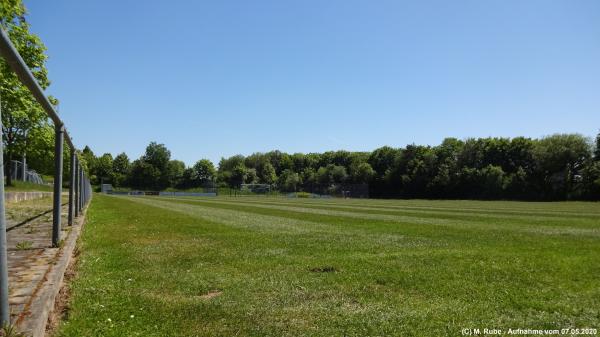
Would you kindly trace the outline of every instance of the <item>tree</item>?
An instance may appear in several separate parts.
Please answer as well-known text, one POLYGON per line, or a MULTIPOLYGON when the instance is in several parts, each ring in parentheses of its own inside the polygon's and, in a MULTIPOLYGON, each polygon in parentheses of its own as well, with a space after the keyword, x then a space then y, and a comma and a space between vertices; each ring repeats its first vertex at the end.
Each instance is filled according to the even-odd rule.
POLYGON ((111 153, 106 153, 97 159, 96 164, 96 170, 95 174, 98 180, 98 183, 105 183, 112 182, 113 172, 113 159, 111 153))
POLYGON ((479 197, 484 197, 490 199, 498 198, 502 198, 505 187, 505 174, 500 166, 489 165, 480 171, 482 182, 481 186, 482 188, 482 195, 479 197))
POLYGON ((246 178, 247 171, 246 167, 242 164, 240 164, 233 168, 231 172, 229 183, 230 186, 238 188, 243 184, 246 178))
POLYGON ((165 170, 166 169, 171 157, 171 154, 164 144, 158 144, 155 142, 151 142, 147 147, 145 153, 142 158, 148 164, 152 165, 160 170, 165 170))
POLYGON ((170 160, 167 165, 168 186, 172 187, 179 186, 183 183, 185 167, 185 163, 181 161, 177 160, 170 160))
POLYGON ((257 175, 259 179, 260 183, 267 184, 273 184, 277 181, 277 176, 274 168, 270 162, 266 162, 260 166, 257 171, 257 175))
POLYGON ((122 152, 114 158, 113 163, 113 172, 126 175, 129 172, 131 164, 129 158, 126 153, 122 152))
MULTIPOLYGON (((10 163, 14 155, 26 153, 27 143, 35 143, 36 129, 43 128, 48 125, 48 118, 44 111, 37 103, 29 91, 18 79, 16 75, 2 57, 0 61, 0 82, 2 121, 2 140, 5 146, 6 162, 10 163)), ((47 75, 46 63, 47 57, 45 53, 46 48, 40 39, 29 31, 29 25, 25 19, 26 9, 20 0, 1 0, 0 5, 0 23, 7 32, 14 45, 42 89, 46 89, 50 84, 47 75)), ((12 165, 6 165, 7 173, 7 184, 11 184, 11 171, 12 165)), ((50 96, 51 103, 57 105, 58 101, 50 96)))
POLYGON ((285 169, 279 177, 278 181, 278 185, 281 190, 286 191, 296 191, 298 186, 301 182, 300 176, 295 172, 289 169, 285 169))
POLYGON ((88 174, 89 179, 94 183, 97 183, 96 179, 97 175, 96 176, 97 168, 97 159, 90 147, 86 145, 82 151, 81 152, 81 156, 86 165, 85 167, 86 167, 88 174))
POLYGON ((398 157, 401 153, 401 151, 397 149, 392 148, 388 146, 384 146, 373 151, 368 158, 368 162, 375 171, 376 175, 380 178, 384 177, 389 169, 390 169, 398 157))
POLYGON ((595 141, 594 156, 594 160, 596 161, 600 161, 600 132, 599 132, 596 137, 595 141))
POLYGON ((40 174, 53 175, 54 173, 54 127, 49 124, 46 124, 41 127, 34 128, 28 133, 27 142, 27 166, 34 169, 40 174))
POLYGON ((247 184, 251 184, 256 183, 258 179, 257 176, 257 172, 255 168, 247 168, 246 171, 246 175, 244 181, 247 184))
POLYGON ((357 183, 369 183, 374 176, 375 176, 375 172, 369 163, 363 162, 356 164, 352 164, 350 172, 351 172, 352 180, 357 183))
POLYGON ((321 185, 327 186, 331 185, 331 184, 333 180, 331 176, 330 171, 325 167, 320 167, 317 171, 315 175, 316 175, 316 182, 321 185))
POLYGON ((216 171, 213 164, 210 160, 206 159, 202 159, 195 163, 192 169, 192 176, 193 186, 201 186, 209 182, 213 181, 216 173, 216 171))
POLYGON ((336 165, 332 165, 334 166, 329 166, 328 168, 331 172, 331 176, 334 183, 342 183, 346 181, 348 175, 344 166, 336 165))
POLYGON ((131 175, 128 180, 129 180, 131 187, 144 190, 146 189, 159 190, 163 188, 161 180, 161 172, 155 167, 149 163, 141 159, 137 159, 132 164, 131 171, 131 175))
POLYGON ((123 152, 116 156, 113 161, 113 167, 112 169, 113 173, 112 182, 114 186, 118 187, 123 186, 127 184, 127 177, 129 176, 131 165, 128 156, 123 152))
POLYGON ((185 167, 182 162, 171 162, 170 158, 171 154, 164 144, 158 144, 152 141, 146 148, 145 154, 132 163, 130 173, 128 180, 131 186, 138 189, 143 189, 162 190, 170 186, 173 180, 180 179, 183 175, 183 171, 185 167))
POLYGON ((573 189, 576 177, 584 167, 585 162, 591 157, 591 148, 584 136, 576 134, 557 134, 543 138, 537 142, 534 151, 534 156, 539 170, 543 177, 544 181, 545 197, 554 198, 566 198, 573 189))

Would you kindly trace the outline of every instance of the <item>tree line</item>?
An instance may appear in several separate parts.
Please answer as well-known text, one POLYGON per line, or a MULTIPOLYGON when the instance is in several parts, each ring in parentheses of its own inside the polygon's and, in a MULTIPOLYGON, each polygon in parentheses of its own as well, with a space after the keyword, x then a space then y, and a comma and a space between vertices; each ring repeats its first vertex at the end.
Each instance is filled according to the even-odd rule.
POLYGON ((86 145, 81 154, 89 168, 89 173, 93 184, 99 184, 104 183, 111 184, 115 187, 122 187, 143 190, 151 190, 158 191, 170 188, 186 190, 201 187, 214 181, 216 171, 212 161, 205 159, 200 160, 190 167, 186 167, 185 163, 179 160, 171 159, 171 152, 162 144, 151 142, 147 147, 145 152, 138 160, 131 161, 126 153, 120 153, 114 157, 109 153, 96 157, 90 147, 86 145))
POLYGON ((370 152, 332 151, 321 153, 298 153, 290 154, 276 150, 264 153, 255 153, 248 156, 236 155, 221 159, 216 168, 210 160, 202 159, 188 168, 183 162, 171 159, 171 153, 163 144, 149 143, 144 155, 131 163, 125 152, 113 157, 108 153, 96 158, 88 146, 82 152, 95 183, 106 182, 117 186, 149 190, 162 190, 167 188, 190 189, 204 186, 210 182, 222 187, 238 188, 243 184, 269 184, 281 191, 312 191, 315 186, 325 187, 367 184, 371 197, 388 198, 440 198, 550 200, 600 200, 600 134, 592 141, 578 134, 557 134, 539 139, 520 137, 512 138, 475 138, 463 140, 447 138, 437 146, 410 145, 400 148, 385 146, 370 152))

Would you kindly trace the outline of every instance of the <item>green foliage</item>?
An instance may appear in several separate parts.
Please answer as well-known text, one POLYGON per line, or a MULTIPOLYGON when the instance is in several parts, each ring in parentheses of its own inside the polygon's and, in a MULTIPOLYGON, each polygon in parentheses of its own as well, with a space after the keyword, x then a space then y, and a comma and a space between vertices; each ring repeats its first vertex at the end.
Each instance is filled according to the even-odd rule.
POLYGON ((600 161, 600 132, 599 132, 596 137, 595 140, 594 157, 595 162, 596 161, 600 161))
POLYGON ((231 174, 228 182, 230 186, 238 187, 245 182, 247 173, 247 169, 244 165, 240 163, 239 165, 235 166, 231 172, 231 174))
POLYGON ((167 165, 168 177, 168 186, 180 186, 183 184, 185 175, 185 163, 181 161, 177 160, 170 160, 167 165))
POLYGON ((131 164, 128 157, 125 153, 121 153, 114 158, 113 163, 112 170, 113 174, 111 182, 114 187, 118 187, 123 186, 127 184, 127 180, 130 173, 131 168, 131 164))
POLYGON ((128 156, 123 152, 116 156, 113 161, 113 172, 125 175, 129 173, 130 168, 131 164, 128 156))
POLYGON ((279 177, 278 182, 278 186, 281 191, 287 192, 296 191, 301 181, 299 174, 295 172, 290 169, 285 169, 279 177))
POLYGON ((201 186, 206 183, 211 182, 215 179, 216 173, 215 167, 211 161, 207 159, 202 159, 196 162, 192 168, 192 175, 190 178, 191 186, 196 187, 201 186))
POLYGON ((375 175, 375 172, 369 163, 365 162, 355 163, 351 165, 350 170, 353 182, 359 183, 364 182, 370 182, 375 175))
MULTIPOLYGON (((41 153, 37 151, 46 152, 49 139, 45 130, 49 127, 48 117, 41 107, 35 100, 29 91, 18 79, 16 75, 3 58, 0 58, 0 101, 2 116, 2 139, 7 162, 25 153, 28 148, 37 148, 30 163, 35 169, 40 163, 40 159, 47 153, 41 153)), ((39 37, 29 32, 29 25, 25 19, 26 11, 21 1, 9 0, 1 0, 0 5, 0 22, 8 34, 13 44, 29 68, 41 87, 45 89, 50 85, 45 64, 47 59, 46 48, 39 37)), ((11 184, 11 174, 12 165, 7 165, 7 184, 11 184)), ((55 98, 50 97, 50 101, 54 104, 59 104, 55 98)), ((41 166, 41 172, 45 166, 41 166)))
POLYGON ((258 172, 259 182, 265 184, 273 184, 276 182, 277 178, 276 172, 273 166, 270 162, 266 162, 265 164, 260 167, 258 172))
POLYGON ((98 178, 98 183, 103 182, 107 183, 112 179, 114 174, 113 165, 113 159, 111 153, 105 153, 95 161, 96 165, 94 175, 98 178))
POLYGON ((248 184, 252 184, 257 182, 258 178, 256 169, 252 168, 247 168, 246 170, 246 174, 244 179, 244 183, 248 184))
MULTIPOLYGON (((127 177, 119 179, 131 187, 142 189, 162 189, 170 187, 181 189, 195 188, 209 182, 217 181, 220 187, 238 188, 242 183, 256 183, 274 185, 281 191, 304 191, 320 194, 329 193, 352 184, 369 184, 369 194, 373 197, 490 199, 553 200, 578 199, 600 199, 600 172, 591 142, 583 136, 574 134, 548 136, 538 140, 521 137, 511 138, 484 138, 461 140, 447 137, 439 146, 421 146, 412 144, 402 148, 381 147, 370 153, 363 152, 331 151, 320 154, 314 153, 305 154, 295 153, 291 155, 278 151, 263 153, 254 153, 247 157, 240 155, 220 159, 217 171, 209 160, 203 159, 187 169, 182 162, 170 160, 170 152, 162 145, 152 143, 148 146, 147 153, 129 167, 127 158, 123 153, 118 160, 124 164, 116 165, 117 157, 113 162, 113 176, 120 172, 127 177)), ((100 163, 108 158, 95 158, 87 146, 84 152, 92 164, 94 177, 102 171, 100 163)))
POLYGON ((133 162, 131 168, 129 182, 130 186, 137 189, 150 190, 163 190, 171 185, 173 179, 178 179, 183 173, 181 162, 170 162, 170 151, 162 144, 158 144, 152 141, 147 147, 144 155, 139 159, 133 162))

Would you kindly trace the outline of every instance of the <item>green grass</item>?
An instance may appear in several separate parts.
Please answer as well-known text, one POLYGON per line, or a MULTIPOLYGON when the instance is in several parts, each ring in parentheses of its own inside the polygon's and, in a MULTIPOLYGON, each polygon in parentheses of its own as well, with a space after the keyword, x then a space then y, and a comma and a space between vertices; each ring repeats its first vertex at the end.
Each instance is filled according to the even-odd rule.
POLYGON ((458 336, 463 328, 600 328, 600 203, 544 203, 449 201, 319 200, 254 197, 232 198, 201 198, 120 197, 96 195, 92 203, 83 237, 78 277, 73 284, 73 299, 68 319, 57 333, 62 336, 458 336))
POLYGON ((53 191, 53 186, 51 185, 45 185, 37 184, 29 182, 17 181, 13 181, 11 186, 5 186, 5 191, 9 192, 18 191, 38 191, 49 192, 53 191))

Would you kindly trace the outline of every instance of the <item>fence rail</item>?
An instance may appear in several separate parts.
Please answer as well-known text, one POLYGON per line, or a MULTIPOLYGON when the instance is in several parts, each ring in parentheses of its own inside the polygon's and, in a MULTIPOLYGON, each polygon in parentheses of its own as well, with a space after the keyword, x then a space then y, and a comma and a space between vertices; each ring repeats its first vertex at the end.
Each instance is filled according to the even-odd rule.
MULTIPOLYGON (((0 54, 15 73, 19 79, 29 90, 53 122, 55 127, 55 163, 54 176, 53 207, 52 246, 58 248, 61 229, 61 201, 63 169, 63 144, 66 142, 70 150, 70 155, 68 224, 72 225, 74 218, 79 216, 90 200, 92 192, 91 184, 81 165, 76 149, 60 118, 49 100, 14 46, 4 28, 0 26, 0 54)), ((8 275, 6 226, 4 184, 4 174, 0 174, 0 324, 10 323, 10 313, 8 299, 8 275)), ((4 172, 3 149, 3 143, 0 141, 0 167, 4 172)))

